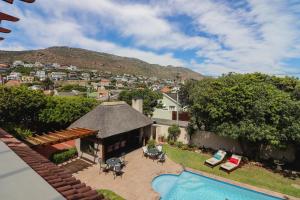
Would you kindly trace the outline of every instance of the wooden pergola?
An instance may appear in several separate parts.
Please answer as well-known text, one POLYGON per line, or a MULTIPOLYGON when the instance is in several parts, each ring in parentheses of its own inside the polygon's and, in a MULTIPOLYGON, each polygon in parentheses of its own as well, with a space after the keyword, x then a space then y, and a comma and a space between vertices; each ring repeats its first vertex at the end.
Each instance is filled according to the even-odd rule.
POLYGON ((47 134, 40 135, 32 137, 29 137, 25 139, 27 143, 31 146, 43 146, 52 145, 64 142, 75 139, 86 137, 88 136, 97 134, 98 131, 88 129, 84 128, 72 128, 74 129, 62 130, 64 131, 51 132, 47 134))
MULTIPOLYGON (((19 21, 19 18, 12 16, 2 12, 0 12, 0 23, 1 25, 1 21, 6 20, 6 21, 15 22, 19 21)), ((3 27, 0 27, 0 33, 6 33, 6 34, 11 32, 11 30, 3 27)), ((35 2, 35 0, 20 0, 27 3, 31 3, 35 2)), ((13 4, 14 2, 14 0, 4 0, 2 1, 6 2, 10 4, 13 4)), ((5 39, 4 37, 0 37, 0 41, 4 40, 5 39)))

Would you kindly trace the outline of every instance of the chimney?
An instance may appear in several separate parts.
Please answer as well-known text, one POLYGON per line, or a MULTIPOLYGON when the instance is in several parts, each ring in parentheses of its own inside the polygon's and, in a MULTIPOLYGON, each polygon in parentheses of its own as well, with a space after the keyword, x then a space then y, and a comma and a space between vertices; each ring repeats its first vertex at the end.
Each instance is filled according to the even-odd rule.
POLYGON ((133 98, 132 101, 132 106, 133 108, 141 113, 143 113, 143 99, 141 98, 133 98))

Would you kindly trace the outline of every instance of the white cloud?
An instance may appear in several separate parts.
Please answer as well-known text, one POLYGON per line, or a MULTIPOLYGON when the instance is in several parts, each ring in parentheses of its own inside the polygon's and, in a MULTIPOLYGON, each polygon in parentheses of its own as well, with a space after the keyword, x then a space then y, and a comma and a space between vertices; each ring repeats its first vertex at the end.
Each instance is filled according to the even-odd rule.
POLYGON ((64 0, 40 0, 33 4, 37 7, 34 12, 29 9, 19 10, 15 8, 5 7, 23 19, 18 24, 18 34, 28 38, 27 42, 22 41, 10 43, 0 43, 0 48, 9 49, 16 48, 21 49, 25 47, 30 48, 36 48, 57 45, 66 45, 79 47, 116 54, 123 56, 139 58, 148 62, 166 65, 186 65, 202 73, 215 75, 233 71, 242 73, 258 71, 268 73, 280 73, 287 70, 288 66, 284 61, 287 59, 300 57, 300 22, 299 17, 300 11, 295 8, 300 8, 300 2, 296 0, 250 0, 235 2, 223 0, 169 0, 163 1, 153 0, 149 3, 111 0, 72 0, 72 2, 64 0), (185 30, 181 30, 178 24, 185 23, 180 21, 173 23, 167 18, 179 15, 184 15, 190 17, 190 25, 198 34, 189 35, 185 30), (101 38, 102 33, 114 32, 124 39, 128 39, 132 42, 126 46, 101 38), (174 55, 187 50, 194 52, 189 57, 195 57, 192 61, 178 59, 174 55), (247 8, 239 7, 243 2, 247 3, 247 8), (193 61, 196 59, 205 59, 201 63, 193 61))
POLYGON ((299 25, 295 16, 288 8, 286 2, 275 0, 249 0, 250 12, 243 9, 232 9, 227 2, 220 3, 220 1, 204 0, 200 3, 196 0, 185 1, 179 0, 171 0, 173 6, 175 10, 183 13, 192 17, 197 24, 199 31, 203 31, 218 36, 219 44, 225 47, 221 49, 211 49, 203 48, 198 50, 197 54, 199 57, 206 58, 206 62, 197 65, 199 70, 212 74, 218 74, 231 71, 240 72, 248 72, 259 71, 267 73, 279 73, 285 69, 282 64, 282 60, 300 55, 299 46, 299 25))
MULTIPOLYGON (((92 50, 101 51, 127 57, 132 57, 140 59, 153 64, 181 66, 185 64, 182 60, 174 58, 171 53, 161 54, 157 54, 153 52, 140 50, 135 48, 125 47, 103 40, 89 38, 89 37, 85 35, 85 26, 78 23, 74 18, 65 18, 61 13, 48 18, 44 18, 36 13, 28 12, 24 12, 18 9, 12 9, 8 11, 14 15, 19 16, 22 20, 18 23, 18 27, 22 32, 22 36, 31 42, 30 47, 39 48, 54 46, 60 46, 64 45, 69 46, 74 46, 92 50)), ((0 48, 4 50, 23 50, 25 48, 19 44, 8 44, 4 42, 0 44, 0 48)))

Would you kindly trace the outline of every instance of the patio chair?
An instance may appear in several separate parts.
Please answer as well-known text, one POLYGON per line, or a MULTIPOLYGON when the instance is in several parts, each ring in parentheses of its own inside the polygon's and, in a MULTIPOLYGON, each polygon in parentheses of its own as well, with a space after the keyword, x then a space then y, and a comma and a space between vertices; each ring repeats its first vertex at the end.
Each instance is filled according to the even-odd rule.
POLYGON ((233 154, 228 160, 228 161, 220 166, 220 169, 222 169, 229 173, 239 167, 242 157, 242 156, 237 155, 233 154))
POLYGON ((157 145, 156 148, 160 151, 158 152, 162 152, 163 147, 161 146, 163 145, 157 145))
POLYGON ((125 153, 122 153, 120 159, 121 166, 126 166, 125 153))
POLYGON ((159 155, 158 158, 157 162, 159 162, 163 164, 165 162, 166 158, 166 157, 165 153, 163 153, 159 155))
POLYGON ((225 151, 219 150, 218 150, 219 151, 215 153, 214 156, 206 160, 205 163, 206 164, 212 167, 213 167, 221 163, 224 159, 227 153, 225 151))
POLYGON ((148 148, 145 146, 142 147, 143 152, 143 156, 148 157, 148 148))
POLYGON ((107 173, 109 170, 109 166, 105 163, 103 162, 101 158, 98 159, 98 160, 100 168, 99 173, 101 173, 101 171, 107 173))
POLYGON ((116 165, 114 168, 114 178, 115 180, 116 176, 121 176, 121 179, 124 172, 122 170, 121 165, 116 165))

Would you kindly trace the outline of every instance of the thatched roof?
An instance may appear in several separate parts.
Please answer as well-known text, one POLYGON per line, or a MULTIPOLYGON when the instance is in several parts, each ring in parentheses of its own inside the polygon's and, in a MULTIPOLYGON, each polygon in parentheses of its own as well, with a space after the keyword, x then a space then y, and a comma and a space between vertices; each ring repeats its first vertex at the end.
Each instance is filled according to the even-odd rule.
POLYGON ((130 106, 124 102, 113 102, 109 103, 104 103, 98 106, 94 109, 73 123, 69 128, 76 128, 74 127, 86 128, 99 131, 97 136, 100 138, 105 138, 122 133, 147 126, 153 124, 152 120, 147 117, 130 106))

